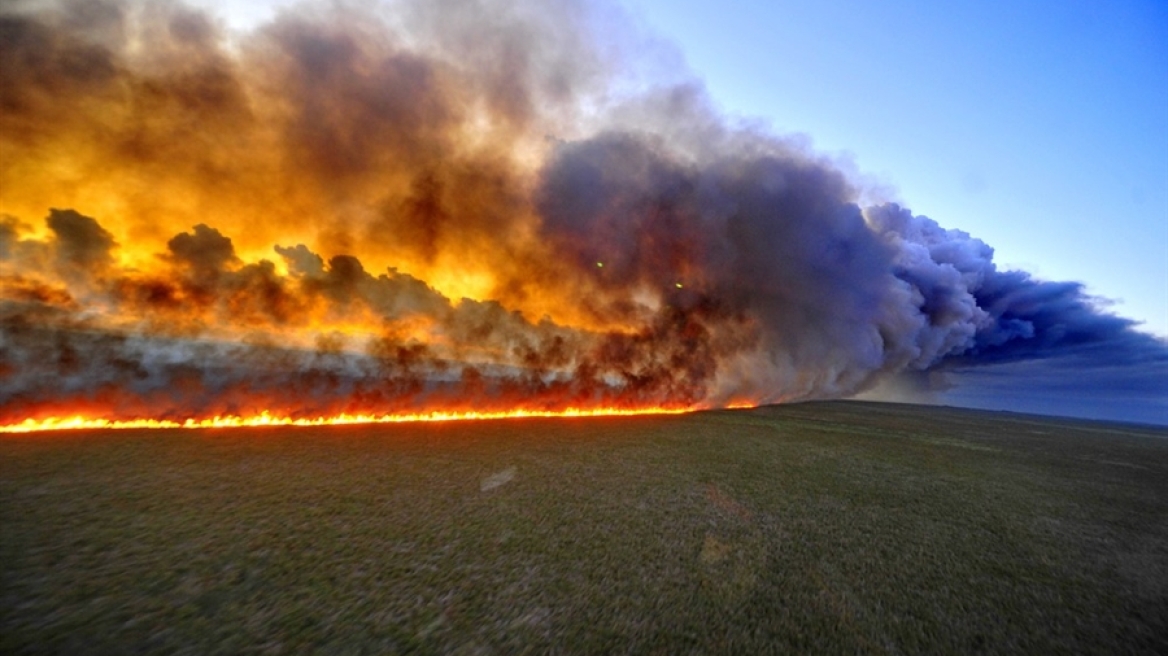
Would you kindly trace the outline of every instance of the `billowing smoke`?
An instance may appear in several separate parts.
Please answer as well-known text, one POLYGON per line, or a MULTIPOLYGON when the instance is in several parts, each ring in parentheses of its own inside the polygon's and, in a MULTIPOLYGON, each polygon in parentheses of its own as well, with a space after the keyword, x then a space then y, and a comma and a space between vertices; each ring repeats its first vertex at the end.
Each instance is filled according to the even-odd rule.
POLYGON ((770 132, 721 120, 695 81, 642 74, 648 47, 591 3, 440 0, 302 6, 245 35, 230 35, 216 18, 178 2, 76 1, 7 3, 0 16, 0 424, 65 413, 115 418, 182 418, 267 412, 295 416, 428 410, 697 407, 849 396, 897 377, 933 378, 944 372, 1052 361, 1168 370, 1168 346, 1108 312, 1077 283, 1055 283, 996 268, 987 244, 893 204, 860 207, 861 190, 833 162, 770 132))

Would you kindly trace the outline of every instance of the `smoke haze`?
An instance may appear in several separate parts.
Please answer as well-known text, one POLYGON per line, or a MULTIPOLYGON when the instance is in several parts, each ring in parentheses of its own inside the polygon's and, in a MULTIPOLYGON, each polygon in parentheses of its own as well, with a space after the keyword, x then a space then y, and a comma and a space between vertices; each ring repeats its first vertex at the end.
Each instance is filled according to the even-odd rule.
POLYGON ((433 410, 692 407, 844 397, 917 379, 916 394, 937 391, 941 380, 993 381, 992 371, 1040 378, 1050 371, 1106 371, 1105 377, 1080 379, 1078 391, 1148 398, 1150 411, 1121 418, 1167 423, 1168 345, 1110 312, 1077 283, 1044 281, 995 267, 992 247, 896 204, 860 205, 865 191, 836 163, 790 139, 723 119, 694 79, 654 68, 668 58, 606 8, 583 2, 412 1, 299 5, 244 35, 229 34, 216 16, 176 2, 78 1, 5 3, 0 23, 0 424, 64 414, 126 419, 274 413, 293 416, 433 410))

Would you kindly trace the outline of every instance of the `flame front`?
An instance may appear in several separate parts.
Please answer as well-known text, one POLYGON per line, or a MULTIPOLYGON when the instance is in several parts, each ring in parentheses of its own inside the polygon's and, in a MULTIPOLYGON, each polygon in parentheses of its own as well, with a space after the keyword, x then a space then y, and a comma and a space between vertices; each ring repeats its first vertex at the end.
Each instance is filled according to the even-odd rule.
POLYGON ((671 415, 687 413, 689 408, 570 408, 554 411, 515 410, 494 412, 460 411, 435 411, 423 413, 387 415, 359 414, 343 414, 329 417, 297 418, 286 416, 274 416, 266 412, 251 416, 219 416, 201 419, 188 419, 181 421, 149 419, 114 420, 102 418, 88 418, 81 416, 28 419, 16 424, 0 426, 0 433, 27 433, 49 431, 99 429, 195 429, 282 426, 304 427, 394 423, 437 422, 537 418, 563 418, 620 417, 650 415, 671 415))

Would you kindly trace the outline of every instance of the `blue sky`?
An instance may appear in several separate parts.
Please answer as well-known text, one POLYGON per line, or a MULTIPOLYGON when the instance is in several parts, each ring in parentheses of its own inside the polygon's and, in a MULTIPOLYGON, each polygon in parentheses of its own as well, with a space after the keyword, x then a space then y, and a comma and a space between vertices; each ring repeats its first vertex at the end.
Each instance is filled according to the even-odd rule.
POLYGON ((1090 293, 1118 301, 1112 311, 1145 322, 1144 330, 1168 337, 1168 4, 1161 2, 852 2, 844 0, 808 2, 629 0, 628 6, 645 23, 674 42, 725 112, 767 118, 775 131, 806 133, 818 150, 848 156, 860 172, 890 189, 893 198, 948 227, 962 229, 994 246, 998 264, 1023 268, 1045 279, 1084 281, 1090 293))

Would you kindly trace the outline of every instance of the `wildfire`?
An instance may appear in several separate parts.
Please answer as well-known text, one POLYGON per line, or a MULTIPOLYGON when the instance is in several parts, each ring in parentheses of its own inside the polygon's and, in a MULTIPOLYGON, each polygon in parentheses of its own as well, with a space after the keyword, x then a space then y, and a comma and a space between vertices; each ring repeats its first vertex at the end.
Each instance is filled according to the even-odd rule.
POLYGON ((644 408, 569 408, 561 410, 528 410, 522 409, 503 411, 435 411, 405 414, 342 414, 326 417, 302 418, 274 415, 266 411, 254 416, 218 416, 200 419, 189 418, 182 421, 147 419, 117 420, 79 416, 51 417, 36 419, 29 418, 19 423, 0 426, 0 433, 27 433, 53 431, 95 429, 186 429, 279 426, 305 427, 368 424, 465 421, 503 419, 540 418, 579 418, 652 415, 675 415, 693 412, 695 408, 648 407, 644 408))
POLYGON ((759 128, 723 121, 697 84, 642 85, 636 47, 610 41, 607 9, 590 18, 588 2, 541 3, 538 11, 515 10, 512 0, 472 2, 298 3, 252 31, 227 32, 214 16, 183 3, 131 0, 51 2, 0 3, 0 153, 0 433, 93 428, 211 428, 658 414, 855 394, 903 371, 913 376, 959 364, 1013 362, 1116 339, 1161 360, 1163 345, 1099 310, 1078 284, 1039 282, 1023 272, 997 270, 987 244, 893 204, 860 208, 863 190, 828 159, 759 128))

